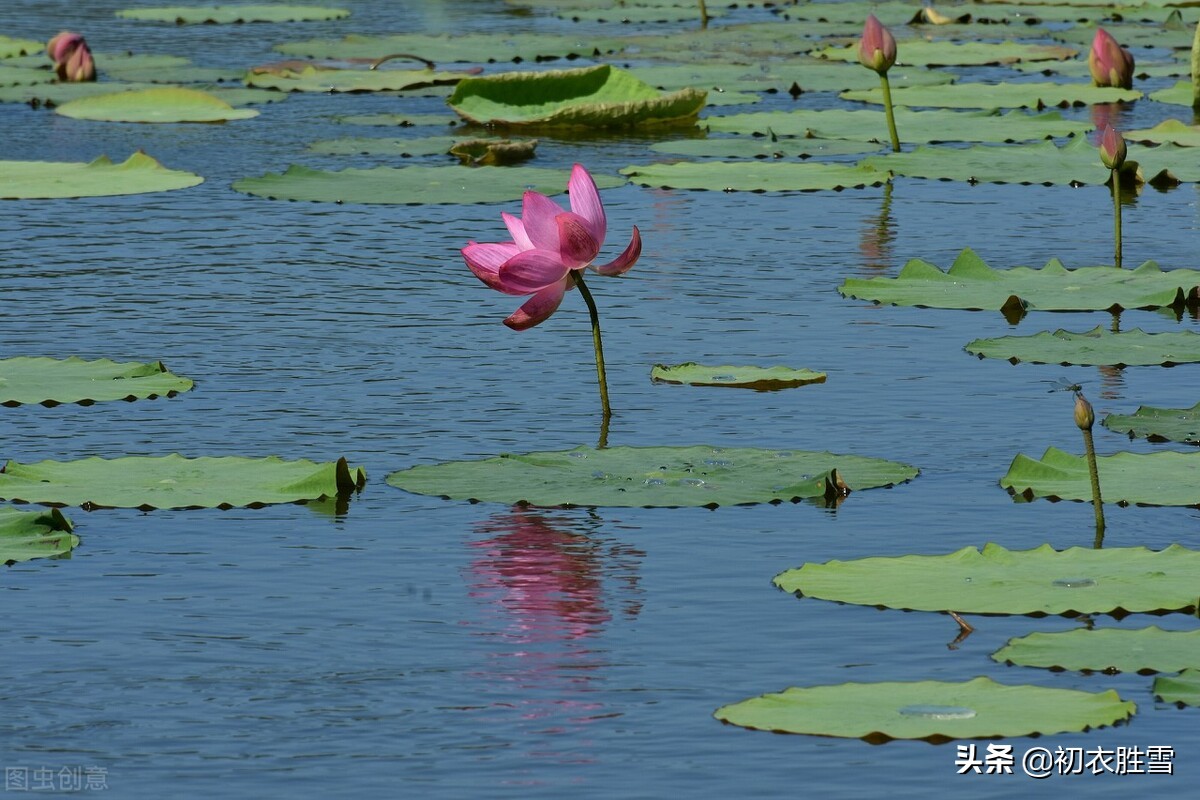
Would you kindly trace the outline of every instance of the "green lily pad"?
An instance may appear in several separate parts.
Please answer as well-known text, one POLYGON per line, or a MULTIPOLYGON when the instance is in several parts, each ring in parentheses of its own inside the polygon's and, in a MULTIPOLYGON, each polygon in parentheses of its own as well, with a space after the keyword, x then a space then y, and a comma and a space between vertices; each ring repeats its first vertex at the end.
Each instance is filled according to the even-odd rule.
MULTIPOLYGON (((137 92, 165 88, 153 82, 140 83, 112 81, 37 84, 29 86, 0 87, 0 102, 18 102, 49 107, 60 106, 76 100, 110 95, 123 92, 137 92)), ((201 90, 233 106, 263 103, 279 102, 288 96, 279 92, 238 87, 214 87, 207 84, 187 87, 193 90, 201 90)))
POLYGON ((1163 272, 1155 262, 1146 262, 1135 269, 1119 269, 1107 266, 1085 267, 1068 270, 1059 260, 1053 259, 1040 269, 1021 267, 1000 270, 991 268, 972 250, 964 249, 947 272, 921 259, 910 260, 896 278, 847 279, 838 289, 843 296, 889 304, 924 307, 999 311, 1017 318, 1027 310, 1062 311, 1145 309, 1182 306, 1200 298, 1200 271, 1183 269, 1163 272))
MULTIPOLYGON (((1200 506, 1200 452, 1183 453, 1177 452, 1136 453, 1122 452, 1114 455, 1097 457, 1097 463, 1103 501, 1107 503, 1161 506, 1200 506)), ((1050 446, 1039 461, 1019 453, 999 483, 1020 501, 1029 501, 1041 497, 1051 500, 1091 501, 1092 497, 1086 457, 1073 455, 1050 446)))
MULTIPOLYGON (((235 83, 241 85, 246 74, 246 70, 212 67, 200 67, 190 64, 166 67, 138 66, 104 69, 104 75, 112 81, 145 84, 204 84, 235 83)), ((226 101, 235 104, 226 96, 222 96, 226 101)), ((212 92, 216 87, 211 87, 206 90, 212 92)))
POLYGON ((777 159, 784 158, 799 158, 803 159, 871 152, 881 149, 881 144, 836 139, 723 137, 719 138, 693 139, 653 143, 649 148, 654 152, 695 157, 777 159))
POLYGON ((415 127, 420 126, 436 126, 440 125, 453 126, 457 125, 462 121, 456 115, 442 114, 366 114, 364 115, 348 115, 337 117, 336 121, 341 124, 375 126, 415 127))
MULTIPOLYGON (((895 111, 896 125, 906 143, 949 142, 1002 142, 1075 136, 1094 129, 1092 124, 1064 119, 1057 111, 1034 115, 1015 110, 1004 114, 998 111, 960 112, 945 110, 917 111, 901 108, 895 111)), ((830 109, 791 111, 759 112, 706 118, 699 123, 711 131, 747 134, 810 137, 867 141, 882 141, 887 139, 887 122, 883 111, 830 109)))
POLYGON ((1168 631, 1152 626, 1138 630, 1114 629, 1091 630, 1083 629, 1054 633, 1038 632, 1011 639, 1002 648, 991 655, 992 660, 1013 665, 1077 671, 1128 672, 1147 674, 1155 672, 1174 672, 1200 664, 1200 631, 1168 631))
MULTIPOLYGON (((1177 27, 1160 24, 1150 25, 1122 24, 1108 20, 1103 22, 1103 28, 1125 48, 1136 53, 1142 48, 1153 47, 1172 49, 1185 49, 1191 47, 1195 26, 1194 22, 1188 26, 1177 27)), ((1051 36, 1056 40, 1084 47, 1090 46, 1096 34, 1097 25, 1078 24, 1068 28, 1054 31, 1051 36)), ((1181 4, 1190 4, 1190 0, 1181 0, 1181 4)))
POLYGON ((1084 731, 1128 720, 1137 709, 1134 703, 1121 700, 1114 690, 1098 693, 1033 686, 1002 685, 983 676, 964 682, 923 681, 919 682, 847 683, 833 686, 795 687, 721 707, 713 715, 721 721, 757 730, 885 741, 893 739, 926 739, 937 742, 958 739, 1025 736, 1084 731))
POLYGON ((704 386, 723 386, 768 391, 816 383, 824 383, 827 377, 826 373, 780 366, 765 368, 753 366, 704 366, 691 361, 676 365, 655 365, 651 371, 651 380, 656 383, 686 384, 704 386))
POLYGON ((319 140, 309 145, 308 152, 332 155, 384 155, 410 157, 448 154, 451 147, 461 138, 450 136, 436 136, 416 138, 386 137, 346 137, 329 140, 319 140))
POLYGON ((0 36, 0 58, 7 59, 19 56, 32 55, 44 51, 44 42, 40 41, 28 40, 6 36, 0 36))
MULTIPOLYGON (((552 12, 557 18, 578 22, 633 24, 677 22, 700 19, 696 3, 670 5, 666 4, 616 3, 608 1, 590 6, 574 5, 553 8, 552 12)), ((707 5, 707 13, 710 18, 719 18, 728 14, 725 9, 715 3, 707 5)))
MULTIPOLYGON (((1032 62, 1009 65, 1011 69, 1024 73, 1034 73, 1053 74, 1068 78, 1090 79, 1090 68, 1085 57, 1067 60, 1051 62, 1032 62)), ((1157 78, 1174 77, 1190 74, 1188 65, 1181 62, 1145 63, 1138 61, 1135 71, 1137 77, 1157 78)))
POLYGON ((121 164, 114 164, 106 155, 89 162, 40 162, 0 161, 0 199, 35 199, 88 197, 137 194, 186 188, 200 184, 205 179, 190 172, 169 169, 147 154, 137 151, 121 164))
POLYGON ((599 450, 583 447, 568 451, 510 454, 479 461, 466 461, 414 467, 389 474, 387 483, 407 491, 464 500, 551 506, 572 505, 626 507, 664 507, 736 505, 821 498, 858 490, 898 484, 914 478, 919 471, 904 464, 860 456, 815 452, 693 446, 689 447, 615 447, 599 450))
MULTIPOLYGON (((988 42, 976 42, 958 43, 946 41, 906 40, 898 49, 897 64, 901 66, 968 66, 1001 65, 1024 61, 1050 61, 1073 57, 1079 51, 1065 46, 1033 44, 1009 41, 1000 43, 988 42)), ((858 62, 858 48, 856 44, 848 47, 832 47, 813 53, 818 57, 832 60, 858 62)))
MULTIPOLYGON (((971 547, 940 556, 912 555, 814 563, 784 572, 774 578, 774 584, 785 591, 830 601, 894 609, 987 614, 1058 615, 1069 614, 1117 614, 1195 610, 1199 601, 1195 577, 1200 569, 1200 553, 1174 544, 1158 552, 1142 547, 1097 549, 1074 547, 1058 552, 1047 544, 1031 550, 1013 551, 989 542, 982 551, 971 547)), ((1083 481, 1087 486, 1086 466, 1083 481)))
POLYGON ((1124 138, 1128 141, 1144 142, 1154 144, 1170 143, 1181 147, 1200 147, 1200 126, 1190 125, 1176 119, 1168 119, 1152 128, 1130 130, 1123 133, 1124 138))
POLYGON ((154 508, 225 508, 296 502, 336 495, 362 487, 367 475, 361 467, 351 468, 343 457, 336 462, 317 463, 305 460, 287 461, 277 458, 210 457, 188 458, 175 454, 163 457, 88 458, 76 461, 43 461, 29 465, 9 461, 0 472, 0 497, 25 502, 91 507, 154 508))
POLYGON ((162 87, 136 91, 122 92, 74 100, 57 107, 56 113, 70 118, 100 121, 148 123, 181 123, 218 122, 256 117, 260 112, 252 109, 237 109, 212 94, 194 89, 179 87, 162 87))
POLYGON ((462 79, 467 73, 428 70, 424 69, 412 70, 389 69, 385 70, 349 69, 307 67, 302 70, 254 71, 245 76, 246 85, 255 88, 289 92, 348 93, 408 90, 439 85, 453 85, 462 79))
POLYGON ((122 400, 153 399, 161 396, 172 397, 193 387, 192 380, 174 375, 160 362, 115 362, 107 359, 87 361, 74 357, 64 359, 18 357, 0 360, 0 405, 40 404, 50 406, 66 403, 89 405, 95 402, 122 400))
POLYGON ((1200 334, 1190 331, 1149 334, 1137 328, 1115 333, 1101 326, 1083 333, 1074 333, 1061 329, 1054 332, 1043 332, 1030 336, 1012 336, 974 340, 965 346, 966 351, 982 358, 1004 358, 1015 364, 1022 361, 1033 363, 1090 366, 1144 366, 1155 365, 1172 366, 1182 363, 1200 362, 1200 334))
POLYGON ((885 172, 851 165, 813 162, 804 163, 782 162, 707 162, 681 162, 627 167, 620 170, 621 174, 628 176, 632 182, 642 185, 666 188, 720 191, 800 191, 837 190, 879 185, 888 182, 890 176, 885 172))
POLYGON ((125 9, 116 12, 117 17, 134 20, 169 23, 178 25, 195 24, 224 24, 323 21, 342 19, 350 16, 350 10, 309 5, 213 5, 209 6, 181 6, 125 9))
POLYGON ((527 126, 604 128, 673 123, 694 119, 705 103, 706 93, 692 88, 662 94, 624 70, 605 65, 575 69, 508 73, 461 80, 447 102, 458 114, 473 123, 495 126, 527 126))
POLYGON ((388 36, 349 35, 339 40, 311 40, 277 45, 274 49, 285 54, 310 58, 339 60, 362 59, 375 60, 394 53, 413 53, 437 63, 456 62, 472 62, 536 61, 540 58, 590 57, 616 52, 624 47, 626 41, 618 38, 551 34, 547 33, 508 33, 498 32, 440 36, 423 34, 407 34, 388 36))
MULTIPOLYGON (((533 167, 513 167, 500 170, 479 170, 462 165, 431 167, 419 166, 398 168, 386 167, 325 171, 292 165, 283 174, 269 173, 259 178, 246 178, 235 181, 232 188, 237 191, 271 199, 303 200, 321 202, 384 204, 465 204, 501 202, 520 199, 528 189, 549 195, 564 192, 569 176, 567 171, 533 167)), ((598 188, 613 188, 624 184, 625 180, 602 174, 593 176, 598 188)))
POLYGON ((1108 429, 1134 437, 1143 437, 1153 441, 1173 441, 1200 444, 1200 402, 1192 407, 1184 409, 1159 408, 1141 405, 1133 415, 1108 414, 1102 424, 1108 429))
MULTIPOLYGON (((1133 101, 1143 96, 1140 91, 1106 87, 1097 87, 1090 84, 1036 83, 1002 83, 996 84, 959 83, 947 86, 892 87, 893 105, 915 107, 985 109, 998 108, 1037 108, 1133 101)), ((843 92, 840 97, 847 100, 883 105, 882 89, 877 86, 870 89, 843 92)))
MULTIPOLYGON (((879 85, 878 76, 856 64, 832 64, 812 59, 801 61, 793 60, 752 65, 699 63, 686 65, 657 65, 636 67, 629 70, 638 78, 655 87, 663 89, 678 89, 690 87, 718 92, 747 91, 786 92, 796 86, 803 92, 866 89, 879 85)), ((952 82, 955 76, 934 71, 896 68, 888 73, 892 87, 945 85, 952 82)))
POLYGON ((79 538, 71 533, 73 525, 58 509, 34 512, 21 511, 10 507, 0 507, 0 563, 7 565, 32 559, 58 556, 71 551, 79 544, 79 538))
POLYGON ((1153 686, 1153 693, 1160 701, 1192 706, 1200 706, 1200 669, 1186 669, 1176 676, 1161 676, 1155 679, 1153 686))
POLYGON ((27 67, 0 65, 0 87, 31 85, 47 83, 57 80, 54 72, 46 69, 27 67))
POLYGON ((1176 83, 1170 87, 1153 92, 1148 96, 1151 100, 1167 104, 1181 105, 1191 107, 1193 102, 1193 94, 1191 80, 1184 80, 1176 83))

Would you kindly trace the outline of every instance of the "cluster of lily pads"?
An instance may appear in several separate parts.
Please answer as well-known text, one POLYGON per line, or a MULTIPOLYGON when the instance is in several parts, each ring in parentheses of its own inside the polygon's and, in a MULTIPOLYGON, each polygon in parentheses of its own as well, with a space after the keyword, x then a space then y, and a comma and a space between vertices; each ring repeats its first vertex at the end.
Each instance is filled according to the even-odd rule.
MULTIPOLYGON (((1105 164, 1082 136, 1097 127, 1044 108, 1138 102, 1143 92, 1102 80, 1077 50, 1104 35, 1128 45, 1191 49, 1192 25, 1152 0, 1125 3, 1151 16, 1131 21, 1074 0, 1071 5, 1038 4, 1036 14, 984 2, 917 10, 907 3, 880 3, 861 38, 865 4, 786 4, 770 22, 703 27, 668 37, 505 34, 361 36, 285 43, 274 48, 287 59, 237 70, 200 68, 181 58, 86 52, 95 75, 86 74, 82 36, 35 42, 0 37, 0 102, 23 102, 74 119, 151 123, 232 122, 260 116, 247 106, 281 101, 291 92, 384 92, 443 96, 469 134, 314 142, 309 151, 326 154, 370 152, 417 159, 413 166, 329 171, 294 164, 284 172, 234 181, 232 189, 258 197, 340 203, 479 203, 526 199, 525 220, 505 216, 513 240, 468 264, 488 285, 513 294, 554 294, 554 308, 535 305, 524 322, 545 320, 571 287, 593 304, 580 276, 603 243, 604 210, 590 194, 624 184, 718 191, 812 191, 886 185, 896 176, 979 182, 1157 185, 1199 181, 1200 128, 1178 120, 1124 135, 1133 142, 1124 165, 1105 164), (682 135, 651 148, 663 162, 628 165, 617 175, 596 175, 589 194, 573 191, 569 213, 548 198, 568 184, 561 169, 493 166, 536 158, 536 132, 649 126, 682 135), (719 115, 710 110, 776 93, 829 93, 886 110, 812 109, 719 115), (1062 81, 967 83, 936 67, 988 65, 1060 76, 1062 81), (597 62, 580 68, 498 70, 495 64, 582 58, 597 62)), ((409 491, 466 500, 543 505, 666 507, 797 501, 839 502, 851 491, 902 483, 918 475, 912 466, 854 455, 714 447, 609 447, 601 446, 414 467, 389 475, 387 483, 409 491)), ((1196 610, 1197 554, 1182 547, 1010 551, 991 544, 947 554, 804 565, 774 579, 782 590, 839 602, 970 614, 1114 614, 1196 610)), ((872 738, 956 738, 1082 730, 1127 719, 1135 707, 1114 694, 1006 686, 979 677, 966 683, 859 684, 798 688, 722 707, 716 717, 751 728, 872 738)), ((0 475, 0 498, 89 507, 183 508, 292 502, 344 494, 362 485, 366 473, 343 460, 325 462, 171 457, 8 464, 0 475)), ((914 258, 896 277, 844 281, 844 297, 919 307, 998 310, 1014 321, 1035 310, 1072 311, 1195 307, 1200 271, 1111 266, 992 269, 967 249, 947 271, 914 258)), ((1150 629, 1031 634, 995 654, 997 661, 1074 669, 1185 671, 1154 689, 1162 697, 1193 703, 1200 686, 1196 636, 1150 629)), ((193 387, 160 365, 28 358, 0 361, 0 402, 54 404, 169 397, 193 387)), ((972 341, 968 353, 1039 363, 1126 365, 1200 361, 1197 335, 1097 330, 972 341)), ((0 162, 5 198, 73 197, 185 189, 204 180, 137 152, 118 165, 100 153, 90 163, 0 162)), ((1119 453, 1098 459, 1106 503, 1196 505, 1195 481, 1180 484, 1200 453, 1119 453)), ((1051 447, 1039 461, 1019 454, 1001 484, 1020 498, 1092 499, 1085 460, 1051 447)), ((821 383, 825 374, 791 367, 654 365, 653 381, 769 390, 821 383)), ((344 19, 341 8, 272 6, 136 9, 118 12, 130 25, 344 19)), ((33 514, 0 508, 1 560, 66 552, 79 542, 60 512, 33 514)), ((1145 409, 1103 424, 1133 434, 1195 443, 1200 436, 1193 409, 1145 409)), ((611 20, 615 4, 593 0, 509 0, 511 4, 573 20, 611 20)), ((1137 76, 1186 78, 1151 100, 1192 105, 1192 64, 1173 57, 1140 64, 1137 76)), ((692 0, 630 0, 617 12, 627 20, 690 19, 692 0)), ((450 128, 447 117, 398 114, 343 119, 344 123, 450 128)), ((712 4, 704 13, 719 19, 730 9, 712 4)))

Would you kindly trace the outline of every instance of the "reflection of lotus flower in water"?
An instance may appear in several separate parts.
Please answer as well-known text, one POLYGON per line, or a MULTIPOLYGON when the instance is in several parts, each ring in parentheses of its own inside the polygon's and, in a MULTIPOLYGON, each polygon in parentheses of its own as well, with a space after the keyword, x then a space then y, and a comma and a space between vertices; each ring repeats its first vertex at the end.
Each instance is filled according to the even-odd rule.
POLYGON ((71 82, 82 82, 93 81, 97 78, 91 51, 82 35, 64 30, 49 40, 46 46, 46 52, 55 63, 56 73, 60 80, 71 82))
POLYGON ((1100 87, 1111 87, 1131 89, 1135 64, 1133 55, 1121 46, 1116 40, 1102 28, 1097 28, 1089 54, 1088 61, 1094 85, 1100 87))

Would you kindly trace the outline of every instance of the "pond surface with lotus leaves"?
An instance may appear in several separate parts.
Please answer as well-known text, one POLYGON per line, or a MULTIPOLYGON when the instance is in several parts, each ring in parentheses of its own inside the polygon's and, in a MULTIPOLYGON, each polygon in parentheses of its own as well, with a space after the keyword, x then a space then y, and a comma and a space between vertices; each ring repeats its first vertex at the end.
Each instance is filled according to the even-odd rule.
MULTIPOLYGON (((1129 671, 1053 671, 998 662, 990 657, 1012 638, 1091 627, 1195 631, 1192 615, 966 616, 977 631, 959 642, 951 616, 798 599, 772 585, 773 576, 810 562, 910 555, 941 555, 993 542, 1011 550, 1094 544, 1093 510, 1087 503, 1014 500, 998 483, 1017 454, 1083 453, 1070 395, 1049 391, 1059 377, 1083 385, 1098 420, 1139 407, 1190 409, 1200 389, 1196 366, 1081 367, 977 358, 962 349, 974 340, 1113 327, 1109 312, 1011 313, 877 305, 838 291, 846 280, 896 276, 910 258, 946 269, 969 246, 994 270, 1061 260, 1068 268, 1112 264, 1113 205, 1107 186, 898 178, 889 184, 819 191, 698 191, 623 183, 623 169, 711 156, 652 151, 652 145, 704 137, 702 127, 618 133, 536 131, 537 153, 523 168, 584 165, 600 180, 610 234, 600 259, 615 258, 636 224, 645 243, 640 261, 621 279, 589 281, 600 309, 613 410, 608 445, 853 453, 920 468, 908 483, 850 493, 844 500, 686 508, 520 507, 407 493, 384 479, 396 470, 511 453, 594 447, 601 435, 589 316, 577 292, 550 319, 522 333, 501 321, 521 303, 483 286, 464 266, 460 249, 506 238, 500 213, 519 204, 362 204, 267 199, 231 188, 292 166, 324 170, 457 164, 443 155, 363 153, 313 144, 350 137, 478 137, 482 132, 449 122, 448 86, 393 92, 294 92, 225 124, 139 124, 65 117, 11 101, 0 106, 4 160, 88 162, 142 151, 203 184, 165 192, 87 199, 6 200, 0 206, 3 357, 159 362, 196 384, 173 398, 4 407, 5 459, 18 462, 179 454, 334 460, 365 468, 367 485, 347 500, 259 508, 65 509, 80 543, 67 557, 37 558, 4 568, 0 762, 8 770, 102 769, 113 797, 1180 796, 1196 785, 1197 710, 1155 701, 1153 677, 1129 671), (717 708, 792 687, 973 680, 1092 692, 1114 691, 1138 706, 1131 722, 1083 732, 930 743, 772 734, 713 719, 717 708), (1030 748, 1175 748, 1174 775, 1057 775, 1042 782, 1020 775, 1020 755, 1030 748), (650 380, 654 365, 774 366, 825 372, 825 382, 766 391, 650 380), (956 775, 957 745, 1013 744, 1018 774, 956 775)), ((293 57, 272 48, 351 34, 507 33, 580 41, 642 36, 636 50, 604 57, 604 64, 686 63, 695 20, 602 22, 597 11, 554 17, 546 3, 347 0, 349 18, 281 23, 176 26, 115 16, 143 0, 11 0, 0 9, 0 34, 42 42, 64 28, 84 32, 103 78, 103 53, 184 56, 210 76, 293 57)), ((1123 209, 1125 267, 1200 268, 1198 184, 1144 188, 1123 209)), ((1200 547, 1197 508, 1107 505, 1105 547, 1200 547)), ((1193 124, 1189 107, 1139 99, 1134 104, 1048 109, 1087 126, 1150 129, 1171 117, 1193 124)), ((745 106, 709 104, 700 117, 769 111, 879 109, 782 84, 745 106)), ((1059 45, 1045 35, 1064 23, 1061 7, 1035 27, 947 25, 945 39, 1059 45)), ((937 69, 958 79, 1008 83, 1087 80, 998 65, 937 69)), ((1129 310, 1120 330, 1200 333, 1195 314, 1129 310)), ((1192 451, 1096 426, 1098 454, 1192 451)), ((716 31, 741 22, 796 25, 767 7, 720 7, 716 31)), ((812 25, 811 50, 853 43, 869 6, 838 38, 836 20, 812 25)), ((594 64, 590 57, 547 62, 438 64, 488 72, 594 64)), ((810 160, 853 165, 886 149, 829 147, 810 160)), ((1188 57, 1167 47, 1134 46, 1139 64, 1160 65, 1188 57)), ((1145 95, 1175 85, 1169 68, 1133 83, 1145 95)), ((905 701, 962 717, 954 697, 905 701)), ((895 2, 875 9, 906 45, 895 2)), ((1085 592, 1092 575, 1060 575, 1062 592, 1085 592)), ((762 44, 755 58, 781 59, 789 44, 762 44)))

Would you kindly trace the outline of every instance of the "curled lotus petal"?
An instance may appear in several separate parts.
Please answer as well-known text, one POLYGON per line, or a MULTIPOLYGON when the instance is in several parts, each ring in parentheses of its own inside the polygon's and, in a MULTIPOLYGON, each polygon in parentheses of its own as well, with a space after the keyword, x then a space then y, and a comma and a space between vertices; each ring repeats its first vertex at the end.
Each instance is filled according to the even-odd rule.
POLYGON ((591 267, 599 274, 610 277, 620 275, 632 268, 641 255, 642 245, 639 229, 635 225, 630 243, 620 255, 608 264, 591 267))
POLYGON ((517 295, 528 294, 528 292, 512 290, 502 283, 499 276, 500 267, 507 261, 521 251, 515 243, 471 243, 461 250, 464 260, 471 271, 486 285, 503 293, 517 295))
POLYGON ((599 250, 599 244, 593 236, 585 219, 575 213, 562 213, 556 218, 559 234, 559 252, 562 263, 570 269, 577 269, 589 265, 595 258, 599 250))
POLYGON ((69 57, 71 52, 85 41, 83 36, 77 33, 69 31, 62 31, 47 42, 46 51, 49 58, 57 64, 65 62, 69 57))
POLYGON ((520 252, 508 259, 498 270, 498 280, 510 293, 529 294, 540 291, 551 284, 562 282, 569 271, 557 252, 535 249, 520 252))
POLYGON ((96 77, 94 62, 89 48, 84 44, 74 50, 65 64, 60 66, 59 72, 60 78, 70 82, 83 82, 94 81, 96 77))
POLYGON ((504 324, 514 330, 524 330, 537 325, 552 315, 557 309, 561 303, 565 293, 567 281, 563 280, 539 290, 515 312, 504 320, 504 324))
POLYGON ((520 250, 526 250, 535 249, 527 234, 523 222, 517 217, 506 212, 501 212, 501 216, 515 243, 520 250))
POLYGON ((558 227, 555 217, 565 212, 557 203, 541 193, 530 191, 524 193, 522 223, 529 240, 535 248, 555 252, 559 250, 558 227))
POLYGON ((598 248, 603 245, 607 228, 606 216, 594 180, 582 165, 574 164, 568 184, 569 199, 572 212, 581 217, 598 248))

